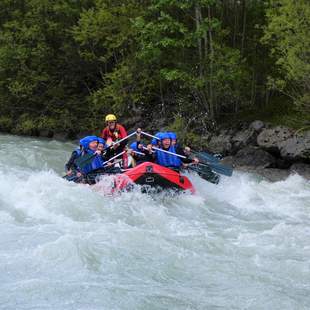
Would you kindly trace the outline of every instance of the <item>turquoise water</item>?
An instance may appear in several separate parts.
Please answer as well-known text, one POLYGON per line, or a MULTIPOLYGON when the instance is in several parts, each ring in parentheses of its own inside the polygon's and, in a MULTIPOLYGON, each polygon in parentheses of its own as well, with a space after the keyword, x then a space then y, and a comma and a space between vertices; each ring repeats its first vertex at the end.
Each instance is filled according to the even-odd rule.
POLYGON ((62 179, 63 166, 74 145, 70 143, 0 135, 0 309, 216 309, 310 309, 310 183, 296 174, 281 182, 270 183, 249 174, 237 173, 231 178, 224 178, 218 186, 206 182, 193 175, 189 176, 197 189, 197 194, 193 196, 185 194, 175 198, 162 195, 153 198, 136 191, 113 197, 103 195, 104 190, 111 180, 104 180, 94 187, 69 183, 62 179))

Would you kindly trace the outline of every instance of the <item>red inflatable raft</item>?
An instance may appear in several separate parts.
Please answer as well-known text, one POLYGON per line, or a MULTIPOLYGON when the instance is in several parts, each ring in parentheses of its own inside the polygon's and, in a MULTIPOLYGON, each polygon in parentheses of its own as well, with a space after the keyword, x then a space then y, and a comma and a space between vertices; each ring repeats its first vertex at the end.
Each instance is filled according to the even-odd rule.
POLYGON ((131 184, 135 183, 136 184, 143 185, 147 187, 180 191, 189 191, 194 194, 195 190, 192 184, 187 177, 182 175, 178 172, 151 162, 145 162, 133 168, 129 169, 122 174, 117 176, 116 183, 115 185, 117 190, 123 190, 129 188, 131 184))

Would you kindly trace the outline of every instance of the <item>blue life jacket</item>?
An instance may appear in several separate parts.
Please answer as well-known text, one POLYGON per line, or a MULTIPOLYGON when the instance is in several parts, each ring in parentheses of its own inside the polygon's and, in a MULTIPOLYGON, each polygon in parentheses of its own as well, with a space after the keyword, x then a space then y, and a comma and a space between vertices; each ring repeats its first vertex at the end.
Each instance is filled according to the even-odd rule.
MULTIPOLYGON (((83 166, 83 168, 79 167, 80 171, 84 173, 85 174, 87 174, 94 170, 101 168, 102 168, 103 165, 102 165, 104 161, 100 155, 96 155, 87 165, 83 166)), ((95 152, 89 149, 83 150, 83 152, 84 155, 89 154, 93 155, 95 152)))
POLYGON ((104 159, 103 160, 102 156, 98 155, 97 156, 96 155, 91 163, 92 170, 95 170, 103 167, 104 159))
POLYGON ((79 146, 79 148, 76 148, 74 151, 75 155, 76 153, 76 158, 80 158, 78 157, 82 156, 82 150, 79 146))
MULTIPOLYGON (((167 167, 180 168, 182 164, 182 162, 179 157, 165 153, 160 151, 156 151, 156 163, 163 166, 167 167)), ((176 154, 176 151, 174 146, 170 146, 169 150, 168 151, 176 154)))

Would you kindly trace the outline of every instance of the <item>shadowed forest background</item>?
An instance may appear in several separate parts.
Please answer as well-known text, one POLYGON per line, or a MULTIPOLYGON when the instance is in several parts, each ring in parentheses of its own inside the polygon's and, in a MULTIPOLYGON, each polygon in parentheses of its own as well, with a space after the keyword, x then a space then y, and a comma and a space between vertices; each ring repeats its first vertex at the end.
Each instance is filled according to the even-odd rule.
POLYGON ((102 129, 104 114, 114 112, 128 128, 137 125, 152 129, 168 126, 180 133, 185 132, 190 139, 215 129, 217 125, 260 119, 271 123, 287 125, 298 129, 310 126, 310 4, 308 0, 221 0, 144 0, 1 0, 0 5, 0 131, 18 134, 51 136, 58 132, 66 132, 69 137, 79 132, 102 129))

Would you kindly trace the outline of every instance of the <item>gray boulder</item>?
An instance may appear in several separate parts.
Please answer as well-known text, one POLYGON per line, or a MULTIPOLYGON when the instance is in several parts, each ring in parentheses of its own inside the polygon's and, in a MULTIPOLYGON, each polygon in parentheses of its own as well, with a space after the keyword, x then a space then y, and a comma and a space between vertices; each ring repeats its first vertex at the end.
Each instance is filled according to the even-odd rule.
POLYGON ((309 180, 310 180, 310 164, 302 163, 294 163, 290 168, 290 172, 292 173, 296 173, 300 175, 309 180))
POLYGON ((247 130, 242 130, 237 132, 231 139, 232 147, 232 151, 233 153, 236 152, 242 148, 243 148, 251 144, 255 144, 257 135, 255 131, 252 129, 245 129, 247 130))
POLYGON ((255 120, 257 121, 252 122, 249 127, 249 129, 251 129, 258 133, 262 131, 262 129, 266 128, 265 127, 265 125, 262 121, 258 120, 255 120))
POLYGON ((286 140, 279 143, 279 147, 281 156, 286 159, 295 160, 299 160, 310 159, 310 131, 306 131, 308 132, 301 133, 293 136, 286 140))
POLYGON ((289 170, 272 168, 267 168, 257 167, 259 168, 243 166, 242 167, 238 167, 238 170, 244 172, 256 174, 267 180, 271 182, 276 182, 286 180, 290 173, 289 170))
POLYGON ((242 149, 235 155, 234 160, 234 165, 238 167, 238 166, 257 167, 265 168, 274 165, 276 160, 275 159, 272 155, 265 151, 257 147, 251 146, 249 146, 243 149, 242 149))
POLYGON ((276 153, 279 154, 280 152, 280 148, 283 143, 284 142, 293 137, 293 130, 286 127, 280 126, 276 126, 278 127, 267 129, 263 129, 257 138, 257 142, 258 146, 270 152, 276 153))
POLYGON ((289 176, 290 173, 289 170, 272 168, 260 168, 255 171, 255 172, 263 177, 269 181, 274 182, 282 181, 286 180, 289 176))
POLYGON ((221 131, 220 135, 212 137, 209 142, 208 147, 209 150, 214 153, 219 153, 225 155, 229 154, 231 151, 232 147, 231 138, 231 134, 227 131, 221 131))

